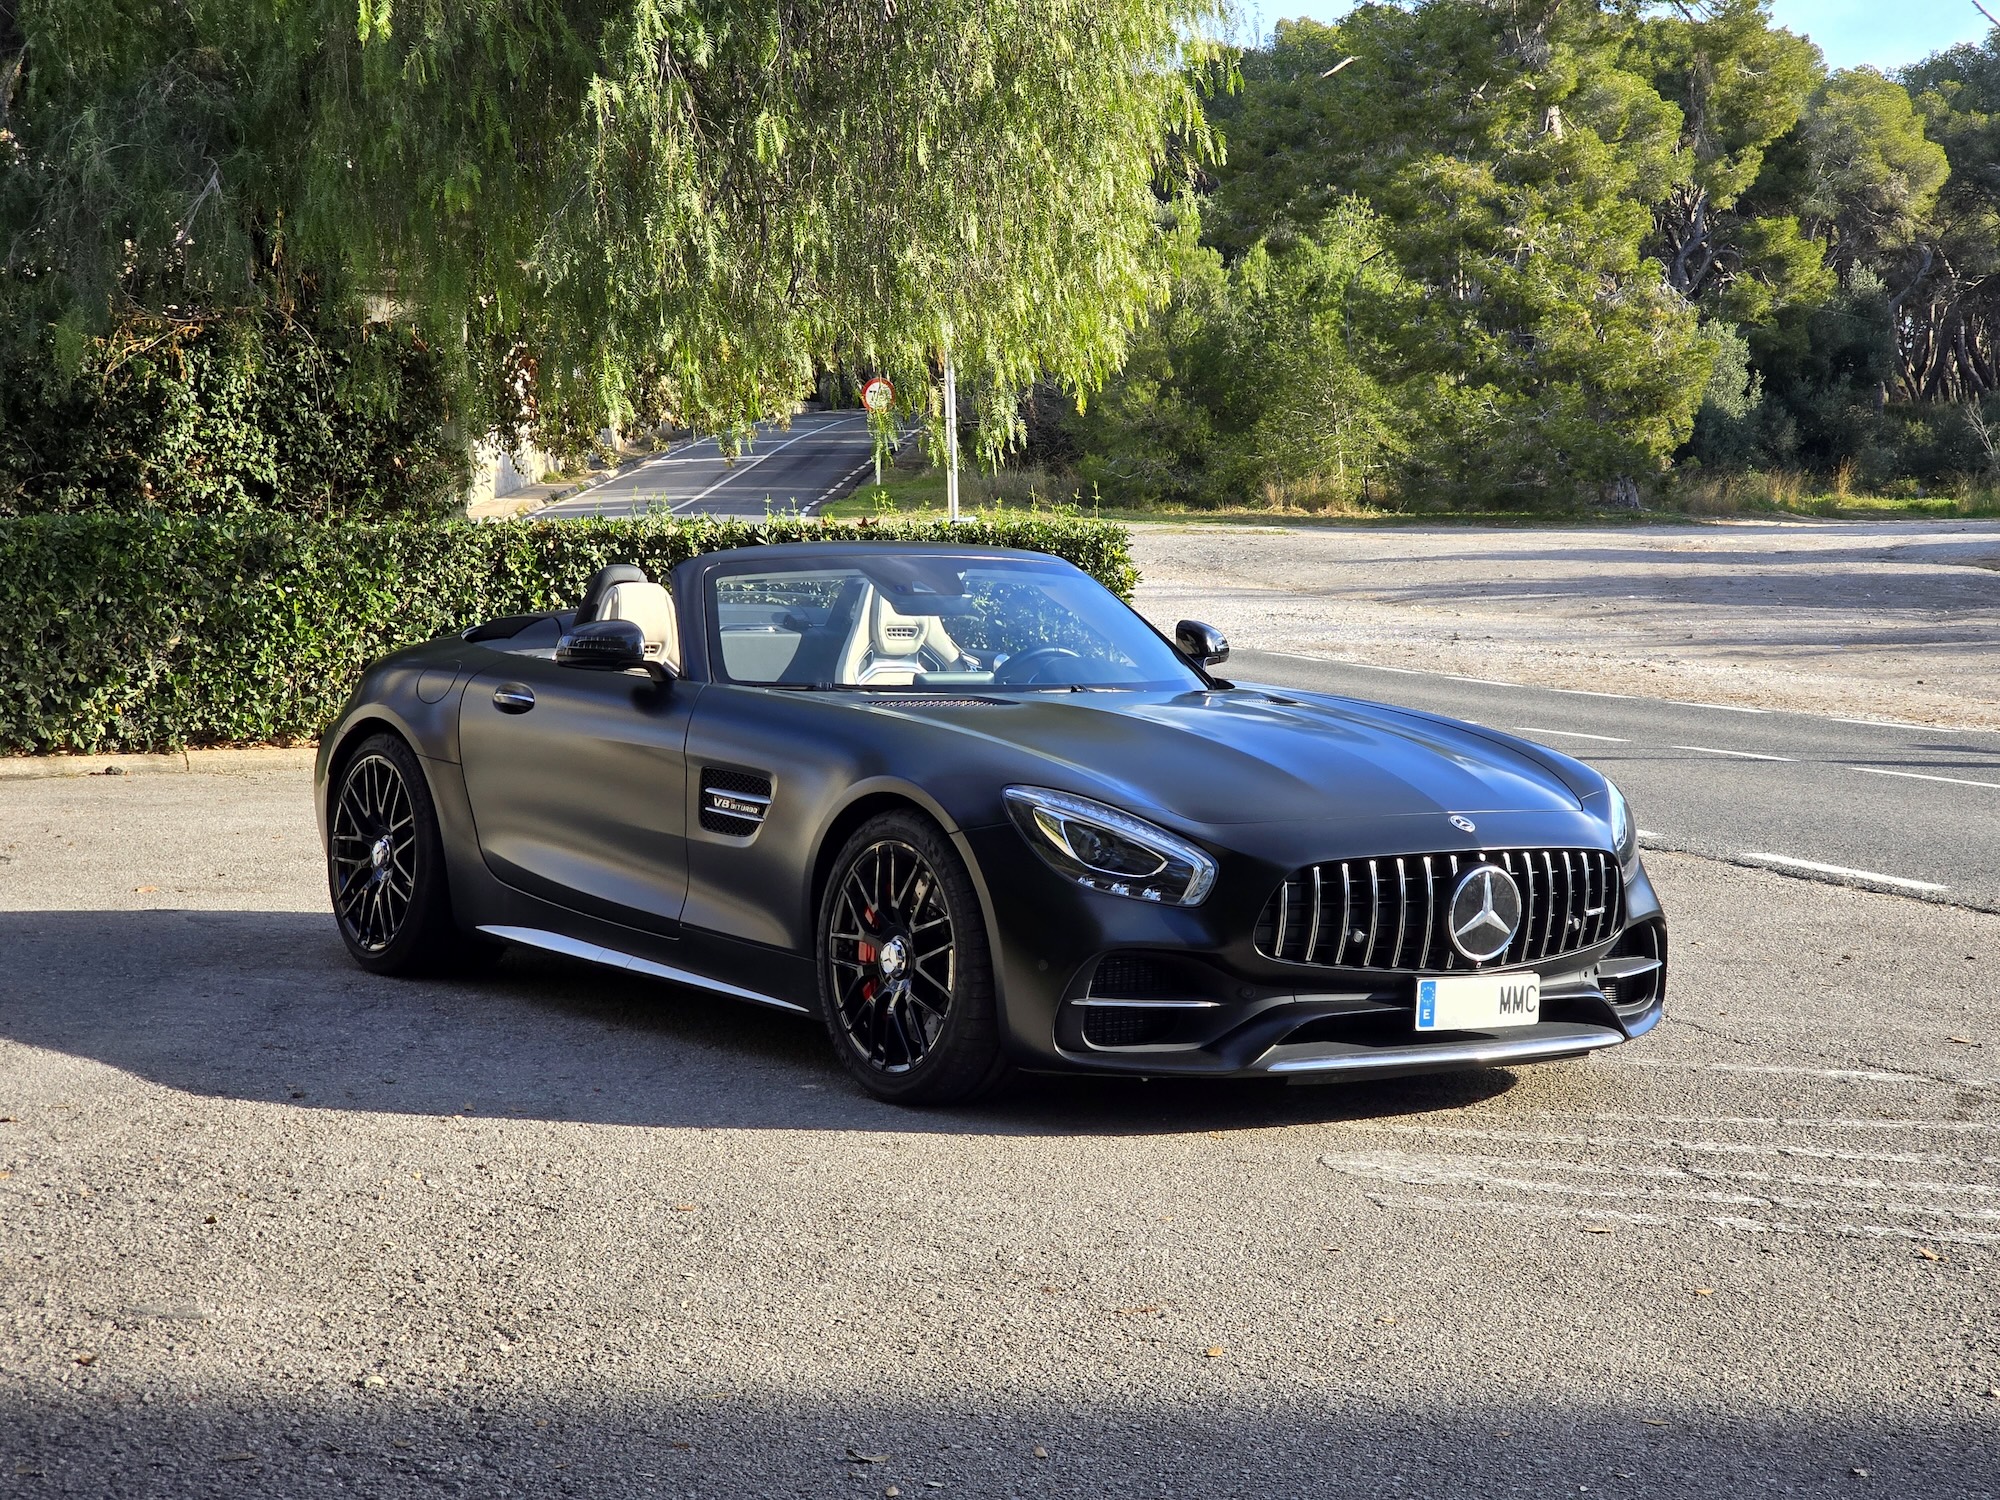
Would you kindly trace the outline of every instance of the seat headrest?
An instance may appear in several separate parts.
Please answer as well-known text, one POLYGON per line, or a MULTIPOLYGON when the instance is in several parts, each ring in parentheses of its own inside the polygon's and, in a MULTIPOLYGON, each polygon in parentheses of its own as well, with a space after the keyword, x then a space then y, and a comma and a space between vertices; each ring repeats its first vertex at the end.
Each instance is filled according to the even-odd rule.
POLYGON ((662 585, 642 580, 615 582, 605 593, 598 617, 604 620, 624 620, 638 625, 645 638, 646 658, 663 660, 678 671, 680 667, 676 615, 671 596, 662 585))
POLYGON ((873 654, 878 657, 903 657, 916 655, 926 640, 932 624, 932 616, 904 615, 892 605, 885 594, 878 590, 873 595, 870 622, 870 643, 873 654))
POLYGON ((588 582, 576 616, 577 624, 610 617, 603 613, 605 597, 614 586, 622 583, 647 581, 643 570, 635 564, 622 562, 607 565, 596 572, 588 582))

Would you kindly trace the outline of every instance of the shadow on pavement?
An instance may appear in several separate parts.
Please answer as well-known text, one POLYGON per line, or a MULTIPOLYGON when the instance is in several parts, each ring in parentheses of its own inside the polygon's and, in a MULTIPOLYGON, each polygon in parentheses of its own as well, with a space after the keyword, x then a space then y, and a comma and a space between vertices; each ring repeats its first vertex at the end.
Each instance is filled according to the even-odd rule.
POLYGON ((366 974, 349 961, 327 916, 293 911, 0 912, 0 946, 9 970, 0 1037, 87 1058, 187 1093, 317 1108, 667 1126, 830 1129, 965 1134, 1147 1134, 1377 1117, 1477 1103, 1513 1086, 1504 1070, 1359 1085, 1291 1088, 1279 1083, 1029 1077, 982 1106, 953 1112, 903 1109, 865 1098, 840 1068, 817 1021, 538 954, 512 952, 493 975, 467 982, 392 980, 366 974))
POLYGON ((1491 1400, 1444 1405, 1419 1397, 1399 1411, 1332 1391, 1259 1398, 1245 1391, 1137 1402, 1105 1390, 1075 1403, 1022 1396, 820 1401, 779 1392, 640 1389, 587 1379, 598 1399, 552 1399, 509 1387, 305 1391, 279 1396, 177 1394, 109 1406, 101 1393, 69 1388, 0 1396, 6 1467, 0 1490, 23 1497, 520 1495, 820 1497, 830 1495, 1256 1497, 1260 1500, 1322 1500, 1326 1497, 1616 1496, 1679 1497, 1898 1495, 1937 1500, 1990 1500, 2000 1449, 1991 1427, 1945 1415, 1921 1424, 1749 1412, 1700 1417, 1649 1404, 1565 1406, 1491 1400))

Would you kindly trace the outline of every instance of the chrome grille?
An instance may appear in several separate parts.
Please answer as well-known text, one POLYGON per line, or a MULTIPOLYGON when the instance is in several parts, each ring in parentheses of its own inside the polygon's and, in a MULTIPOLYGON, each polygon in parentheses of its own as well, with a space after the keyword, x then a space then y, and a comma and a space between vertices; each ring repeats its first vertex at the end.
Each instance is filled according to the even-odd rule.
POLYGON ((1301 869, 1285 881, 1261 914, 1254 939, 1260 954, 1283 962, 1345 968, 1432 971, 1493 968, 1559 957, 1601 944, 1621 929, 1623 884, 1617 858, 1606 850, 1528 849, 1396 856, 1326 862, 1301 869), (1465 958, 1451 943, 1448 932, 1449 903, 1461 877, 1483 863, 1499 867, 1513 878, 1522 896, 1522 917, 1514 937, 1502 953, 1480 964, 1465 958))

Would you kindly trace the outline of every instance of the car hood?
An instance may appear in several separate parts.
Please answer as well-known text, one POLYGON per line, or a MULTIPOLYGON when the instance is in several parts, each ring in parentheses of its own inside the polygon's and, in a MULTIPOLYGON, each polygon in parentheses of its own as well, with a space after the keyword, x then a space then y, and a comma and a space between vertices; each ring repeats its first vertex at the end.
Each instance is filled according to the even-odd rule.
POLYGON ((944 711, 956 726, 998 739, 1047 764, 1050 782, 1131 805, 1140 803, 1200 824, 1221 825, 1463 813, 1577 811, 1580 796, 1557 772, 1555 756, 1543 759, 1518 742, 1464 724, 1373 704, 1303 693, 1239 689, 1166 695, 1108 691, 1025 696, 1006 709, 944 711))

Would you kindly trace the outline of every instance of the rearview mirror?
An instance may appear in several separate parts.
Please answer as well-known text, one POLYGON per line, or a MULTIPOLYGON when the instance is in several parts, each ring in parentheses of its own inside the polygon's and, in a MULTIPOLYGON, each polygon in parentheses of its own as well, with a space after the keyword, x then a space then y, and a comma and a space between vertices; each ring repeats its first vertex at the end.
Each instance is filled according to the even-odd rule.
POLYGON ((631 621, 615 619, 580 623, 561 637, 556 648, 555 659, 559 665, 605 671, 614 671, 646 667, 644 632, 639 624, 631 621))
POLYGON ((1228 659, 1230 650, 1227 640, 1216 627, 1199 621, 1183 620, 1176 625, 1175 643, 1180 651, 1199 666, 1206 667, 1220 664, 1228 659))

